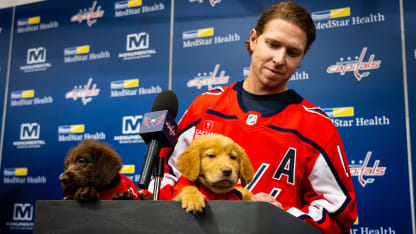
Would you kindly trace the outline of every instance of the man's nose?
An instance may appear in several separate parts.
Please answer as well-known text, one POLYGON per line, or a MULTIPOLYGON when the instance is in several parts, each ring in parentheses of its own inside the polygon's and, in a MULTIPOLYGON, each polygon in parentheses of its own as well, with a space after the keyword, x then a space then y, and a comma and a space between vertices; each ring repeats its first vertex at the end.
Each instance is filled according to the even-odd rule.
POLYGON ((282 47, 275 51, 273 58, 273 63, 274 61, 275 65, 279 66, 280 65, 284 65, 286 62, 286 52, 285 48, 282 47))

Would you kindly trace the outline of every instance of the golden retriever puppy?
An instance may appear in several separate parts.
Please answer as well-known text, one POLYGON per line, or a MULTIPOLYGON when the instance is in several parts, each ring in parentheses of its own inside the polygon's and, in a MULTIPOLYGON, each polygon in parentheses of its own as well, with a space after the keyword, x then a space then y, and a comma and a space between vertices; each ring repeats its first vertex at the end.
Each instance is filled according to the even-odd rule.
POLYGON ((178 167, 181 171, 182 175, 174 189, 174 200, 181 201, 183 207, 188 212, 198 213, 202 211, 205 206, 205 200, 250 200, 252 195, 249 191, 244 188, 239 186, 235 186, 239 178, 243 187, 253 179, 253 168, 243 148, 241 147, 231 139, 222 135, 211 135, 209 136, 203 136, 196 138, 186 150, 182 153, 178 159, 178 167))
POLYGON ((64 161, 65 170, 60 176, 62 191, 65 197, 64 200, 71 199, 77 200, 83 202, 101 200, 129 200, 138 199, 139 194, 135 186, 134 182, 127 177, 119 173, 122 165, 120 157, 109 145, 96 140, 84 140, 75 147, 69 150, 64 161))

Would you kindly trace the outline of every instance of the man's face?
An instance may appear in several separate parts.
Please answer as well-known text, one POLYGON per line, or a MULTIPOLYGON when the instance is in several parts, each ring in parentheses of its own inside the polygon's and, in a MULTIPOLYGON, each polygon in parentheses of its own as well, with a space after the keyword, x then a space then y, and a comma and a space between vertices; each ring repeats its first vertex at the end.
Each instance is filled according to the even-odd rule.
POLYGON ((287 90, 286 83, 296 70, 304 56, 307 38, 306 34, 301 28, 294 24, 281 19, 273 19, 266 24, 263 33, 259 36, 254 28, 250 35, 250 46, 253 52, 250 70, 248 77, 243 87, 249 92, 256 94, 275 94, 287 90))

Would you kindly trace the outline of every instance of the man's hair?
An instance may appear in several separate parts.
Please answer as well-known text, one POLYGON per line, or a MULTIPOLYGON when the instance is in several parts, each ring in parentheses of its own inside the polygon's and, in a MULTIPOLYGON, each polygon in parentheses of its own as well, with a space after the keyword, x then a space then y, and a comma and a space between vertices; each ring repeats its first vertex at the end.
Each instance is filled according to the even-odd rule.
MULTIPOLYGON (((316 35, 316 30, 315 25, 309 12, 304 8, 295 2, 291 1, 284 2, 280 2, 273 5, 263 12, 263 13, 259 19, 255 28, 258 37, 262 34, 267 23, 274 19, 280 19, 285 20, 296 25, 302 29, 306 33, 307 39, 304 53, 306 53, 309 49, 315 39, 316 35)), ((248 51, 251 56, 253 51, 250 47, 250 42, 248 39, 245 43, 248 51)))

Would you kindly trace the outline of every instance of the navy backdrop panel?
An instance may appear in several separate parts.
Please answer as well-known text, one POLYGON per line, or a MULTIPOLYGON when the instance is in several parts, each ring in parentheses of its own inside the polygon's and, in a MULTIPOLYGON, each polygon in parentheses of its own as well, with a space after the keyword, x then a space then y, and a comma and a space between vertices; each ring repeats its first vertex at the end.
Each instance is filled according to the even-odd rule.
MULTIPOLYGON (((249 70, 250 58, 244 44, 262 11, 275 2, 271 0, 251 1, 195 0, 176 1, 172 10, 171 1, 161 0, 109 1, 77 0, 65 5, 58 1, 49 1, 16 7, 9 83, 8 87, 1 168, 1 208, 0 232, 32 232, 35 200, 62 199, 58 176, 63 170, 63 160, 68 150, 84 138, 92 138, 110 143, 121 156, 124 164, 122 172, 137 182, 141 169, 146 146, 138 134, 143 114, 150 111, 154 99, 159 92, 169 88, 169 77, 179 100, 178 120, 195 97, 202 93, 246 78, 249 70), (174 24, 170 42, 170 24, 174 24), (172 73, 168 73, 171 61, 172 73)), ((410 22, 415 22, 415 2, 404 0, 405 12, 407 73, 408 83, 404 84, 403 73, 399 1, 303 1, 297 1, 311 11, 317 30, 317 39, 288 85, 313 103, 322 107, 338 128, 344 143, 356 193, 359 216, 350 233, 412 233, 412 224, 406 130, 406 120, 404 86, 408 84, 411 134, 416 132, 415 111, 415 68, 416 58, 415 31, 410 22), (394 197, 394 202, 386 202, 385 197, 394 197)), ((0 13, 0 97, 5 95, 5 80, 12 13, 12 9, 2 9, 0 13)))

